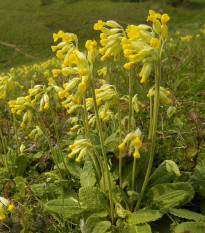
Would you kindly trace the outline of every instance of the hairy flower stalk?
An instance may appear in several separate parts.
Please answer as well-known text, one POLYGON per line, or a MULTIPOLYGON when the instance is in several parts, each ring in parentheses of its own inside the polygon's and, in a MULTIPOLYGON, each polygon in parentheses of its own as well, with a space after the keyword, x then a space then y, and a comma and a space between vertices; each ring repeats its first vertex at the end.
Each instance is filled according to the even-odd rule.
POLYGON ((156 52, 156 59, 157 57, 155 64, 155 86, 154 103, 153 118, 151 130, 151 145, 149 159, 148 165, 144 181, 139 197, 138 201, 135 208, 135 212, 140 206, 140 205, 144 192, 146 188, 151 170, 154 156, 155 143, 156 139, 157 123, 158 119, 159 103, 160 84, 161 76, 161 58, 159 52, 159 48, 156 52))
POLYGON ((107 176, 108 185, 109 193, 110 206, 111 212, 111 220, 113 224, 114 222, 114 211, 113 200, 111 186, 111 181, 109 172, 108 161, 105 150, 104 143, 104 139, 102 129, 102 125, 99 117, 97 104, 95 91, 93 81, 93 74, 92 76, 93 70, 93 65, 91 62, 90 73, 89 79, 91 86, 91 90, 93 99, 94 109, 96 117, 97 126, 100 138, 101 148, 104 161, 105 165, 105 169, 107 176))

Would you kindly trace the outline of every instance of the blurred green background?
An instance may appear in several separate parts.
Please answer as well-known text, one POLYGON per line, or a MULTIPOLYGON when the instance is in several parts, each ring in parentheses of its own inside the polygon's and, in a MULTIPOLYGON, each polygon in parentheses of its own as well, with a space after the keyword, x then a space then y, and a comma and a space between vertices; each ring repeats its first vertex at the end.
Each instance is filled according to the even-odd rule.
POLYGON ((93 25, 98 19, 107 20, 115 20, 125 27, 129 24, 137 24, 146 23, 149 8, 161 13, 167 12, 170 15, 171 19, 168 25, 171 35, 174 36, 176 30, 180 30, 182 35, 191 34, 199 30, 205 22, 204 16, 205 14, 205 0, 146 0, 132 0, 128 1, 116 0, 48 0, 0 0, 0 71, 7 71, 9 68, 18 66, 23 64, 27 65, 43 61, 56 55, 51 51, 50 46, 54 44, 52 34, 60 30, 77 34, 80 42, 81 48, 87 39, 98 39, 99 32, 93 31, 93 25))

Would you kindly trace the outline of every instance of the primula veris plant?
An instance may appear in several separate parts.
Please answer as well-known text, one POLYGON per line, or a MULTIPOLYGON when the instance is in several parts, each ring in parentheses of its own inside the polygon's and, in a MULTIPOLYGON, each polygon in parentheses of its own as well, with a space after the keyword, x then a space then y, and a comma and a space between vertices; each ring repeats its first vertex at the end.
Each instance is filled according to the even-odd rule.
MULTIPOLYGON (((205 216, 183 209, 178 209, 189 202, 194 197, 194 190, 190 182, 175 182, 182 175, 176 163, 170 159, 165 160, 156 168, 152 167, 155 157, 159 110, 167 108, 168 118, 177 111, 173 105, 172 94, 168 88, 161 85, 161 73, 162 60, 166 52, 166 44, 168 40, 168 24, 170 17, 166 14, 160 14, 150 9, 147 19, 148 24, 128 25, 126 29, 116 22, 111 20, 106 21, 98 20, 92 29, 100 31, 100 45, 94 40, 87 40, 83 51, 78 48, 78 36, 61 30, 53 34, 54 45, 50 47, 59 60, 55 68, 50 72, 45 64, 45 71, 40 75, 42 83, 31 82, 29 88, 25 90, 24 95, 7 101, 13 116, 15 136, 17 142, 18 152, 25 164, 25 171, 31 155, 28 160, 24 154, 28 150, 33 150, 33 144, 26 150, 26 140, 34 140, 35 146, 44 142, 44 148, 50 156, 53 163, 49 172, 45 172, 46 182, 42 187, 31 186, 31 190, 44 208, 52 212, 56 217, 56 221, 61 221, 64 228, 68 227, 71 232, 73 226, 81 221, 81 230, 88 233, 97 232, 98 227, 103 232, 151 232, 151 222, 159 219, 166 215, 172 220, 172 215, 180 217, 184 215, 186 219, 204 221, 205 216), (113 75, 110 68, 104 65, 109 59, 124 70, 123 79, 128 81, 115 85, 105 77, 113 75), (18 139, 17 124, 24 133, 24 143, 19 144, 18 139), (148 92, 143 97, 143 93, 138 92, 135 85, 139 85, 144 89, 149 86, 148 92), (138 116, 146 116, 145 124, 139 124, 138 116), (119 88, 121 84, 127 92, 122 95, 119 88), (41 190, 47 188, 45 192, 41 190)), ((23 88, 20 84, 5 76, 0 78, 0 98, 5 99, 10 89, 16 87, 23 88)), ((6 219, 5 210, 12 211, 12 205, 4 204, 0 205, 0 220, 6 219)), ((5 168, 8 170, 9 164, 6 159, 5 168)), ((167 79, 165 73, 163 79, 167 79)), ((9 170, 11 176, 13 170, 9 170)), ((6 145, 4 149, 6 156, 6 145)), ((3 137, 0 131, 2 142, 3 137)))

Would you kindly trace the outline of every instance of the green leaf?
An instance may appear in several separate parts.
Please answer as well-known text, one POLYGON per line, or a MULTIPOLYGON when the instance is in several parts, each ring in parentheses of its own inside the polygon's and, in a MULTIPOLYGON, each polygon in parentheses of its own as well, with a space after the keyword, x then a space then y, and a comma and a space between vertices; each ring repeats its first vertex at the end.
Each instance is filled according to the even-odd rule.
POLYGON ((79 215, 82 214, 82 210, 79 204, 77 199, 71 198, 68 198, 64 199, 64 202, 63 199, 55 199, 47 202, 45 206, 46 209, 50 211, 52 211, 60 215, 62 215, 64 209, 64 216, 67 217, 74 217, 79 215))
POLYGON ((23 198, 25 195, 25 181, 23 177, 19 176, 18 176, 13 179, 15 183, 17 188, 23 198))
POLYGON ((176 107, 172 106, 171 106, 167 109, 167 114, 168 118, 171 118, 176 112, 176 107))
POLYGON ((79 197, 80 201, 82 204, 83 208, 84 208, 90 212, 95 214, 97 216, 104 217, 108 215, 110 211, 109 208, 108 199, 106 195, 102 192, 97 189, 97 188, 87 186, 89 187, 84 187, 80 188, 79 193, 79 197))
POLYGON ((155 221, 163 216, 163 212, 162 214, 159 210, 154 210, 146 208, 142 209, 136 212, 131 214, 128 218, 128 222, 135 225, 135 224, 139 224, 146 223, 151 221, 155 221))
POLYGON ((147 224, 131 225, 124 226, 124 227, 120 229, 120 233, 152 233, 151 228, 149 225, 150 224, 145 223, 147 224))
POLYGON ((156 185, 149 190, 146 196, 147 196, 149 204, 153 205, 157 205, 158 207, 163 208, 163 207, 167 208, 185 205, 187 203, 194 197, 194 190, 191 184, 187 182, 179 182, 181 183, 161 184, 156 185))
POLYGON ((174 230, 175 233, 181 233, 185 232, 189 233, 187 232, 194 233, 204 233, 205 231, 205 225, 204 223, 190 222, 185 222, 183 223, 178 225, 174 230))
POLYGON ((15 163, 15 164, 17 167, 15 170, 16 177, 17 176, 22 176, 24 173, 27 167, 27 164, 28 160, 26 156, 24 155, 20 155, 16 158, 15 163))
POLYGON ((82 173, 80 175, 80 182, 82 186, 91 186, 91 187, 95 185, 96 181, 96 178, 94 166, 91 156, 88 154, 86 157, 82 173))
POLYGON ((107 221, 104 221, 100 220, 100 218, 93 216, 92 216, 88 218, 86 222, 86 229, 87 233, 104 233, 108 232, 109 229, 110 231, 111 226, 111 222, 107 221))
POLYGON ((153 173, 150 177, 148 182, 148 186, 149 188, 157 184, 168 183, 174 179, 175 175, 173 171, 169 172, 167 171, 166 166, 165 164, 162 165, 160 165, 153 173))
POLYGON ((198 165, 195 167, 195 171, 191 178, 193 182, 194 187, 196 188, 200 195, 201 195, 205 197, 205 181, 204 183, 205 179, 205 165, 198 165))
POLYGON ((200 214, 189 210, 183 209, 179 209, 172 208, 168 209, 169 212, 170 213, 178 217, 187 219, 191 220, 200 221, 205 221, 205 215, 200 214))
POLYGON ((71 161, 67 160, 66 161, 66 165, 68 170, 71 174, 72 175, 76 178, 80 179, 81 171, 82 173, 82 168, 75 163, 77 162, 73 163, 71 161))

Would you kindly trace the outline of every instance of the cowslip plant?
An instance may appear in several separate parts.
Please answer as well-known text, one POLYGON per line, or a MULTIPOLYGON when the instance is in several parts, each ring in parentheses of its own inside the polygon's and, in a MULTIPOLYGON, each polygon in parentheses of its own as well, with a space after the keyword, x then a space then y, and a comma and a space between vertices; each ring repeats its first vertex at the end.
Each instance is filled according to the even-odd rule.
MULTIPOLYGON (((52 77, 45 73, 47 80, 42 84, 34 85, 28 91, 28 95, 9 102, 13 114, 19 115, 24 114, 21 122, 22 130, 31 129, 28 138, 38 140, 42 137, 46 138, 57 169, 46 174, 51 177, 53 182, 60 186, 61 194, 52 193, 52 199, 46 200, 45 208, 63 218, 63 224, 65 228, 67 219, 71 219, 77 225, 83 217, 87 232, 97 232, 97 228, 104 232, 151 232, 151 222, 159 219, 166 215, 173 221, 173 228, 178 224, 174 217, 182 217, 192 220, 204 221, 204 216, 179 208, 189 202, 194 197, 194 190, 190 182, 172 182, 182 176, 176 163, 171 160, 165 160, 155 170, 153 166, 159 111, 160 107, 172 103, 169 90, 161 86, 161 66, 168 35, 167 23, 170 19, 167 14, 161 15, 151 10, 147 19, 153 23, 152 27, 144 24, 137 25, 130 25, 124 30, 122 26, 111 20, 104 22, 100 20, 94 25, 94 30, 100 30, 100 49, 95 40, 88 40, 85 44, 86 51, 79 51, 77 35, 61 31, 53 34, 54 42, 61 40, 58 44, 51 47, 61 62, 61 67, 52 70, 52 77), (115 64, 124 64, 125 76, 129 81, 127 94, 122 96, 116 86, 110 83, 106 79, 108 69, 103 65, 98 68, 96 60, 100 57, 101 63, 113 57, 115 64), (134 93, 134 78, 139 70, 140 86, 149 83, 149 77, 155 72, 155 81, 146 95, 150 102, 145 104, 141 97, 140 93, 134 93), (64 135, 59 133, 59 120, 63 113, 66 120, 74 123, 64 135), (141 111, 149 116, 149 124, 146 130, 137 120, 141 111), (49 130, 54 127, 55 137, 61 160, 56 157, 56 149, 50 140, 54 137, 49 130), (52 116, 52 122, 45 122, 44 116, 52 116), (71 141, 66 137, 72 135, 71 141), (73 182, 74 188, 69 185, 73 182), (149 115, 145 111, 149 109, 149 115)), ((75 225, 67 223, 69 229, 75 225)), ((56 218, 58 222, 60 218, 56 218)), ((179 227, 175 229, 183 229, 179 227)))

